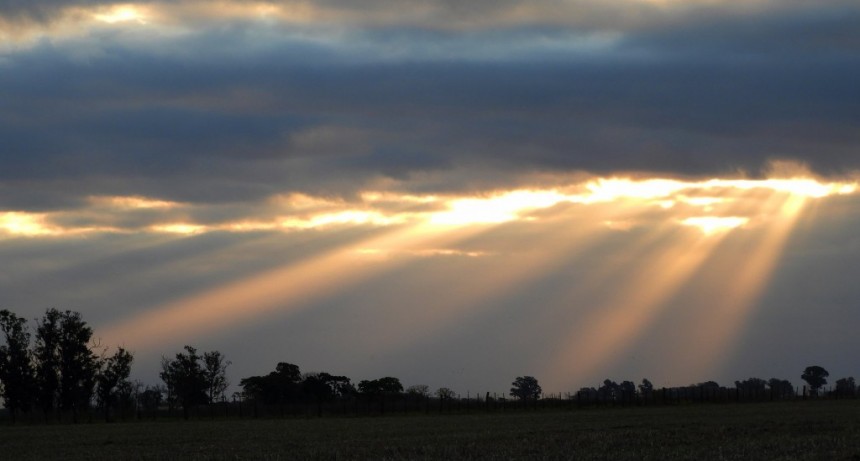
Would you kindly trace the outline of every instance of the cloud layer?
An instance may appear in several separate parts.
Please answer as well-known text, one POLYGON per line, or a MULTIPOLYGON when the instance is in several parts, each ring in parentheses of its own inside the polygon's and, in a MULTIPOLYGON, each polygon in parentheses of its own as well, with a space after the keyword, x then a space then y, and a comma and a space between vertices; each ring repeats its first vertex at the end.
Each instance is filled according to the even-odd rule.
POLYGON ((858 168, 858 89, 854 77, 860 70, 860 33, 855 28, 860 8, 837 2, 806 8, 794 4, 754 2, 730 6, 620 2, 600 6, 589 2, 477 3, 420 2, 411 9, 381 1, 354 3, 331 2, 292 3, 218 2, 211 6, 193 2, 139 3, 140 16, 112 24, 85 19, 84 11, 121 7, 104 2, 6 3, 1 10, 8 20, 40 31, 38 40, 11 46, 0 58, 0 135, 3 139, 0 208, 35 209, 63 206, 89 195, 141 195, 173 200, 210 202, 254 200, 285 192, 350 194, 383 181, 402 189, 458 190, 471 185, 510 184, 521 172, 637 171, 689 175, 757 174, 770 159, 796 159, 825 174, 846 174, 858 168), (79 22, 74 34, 52 31, 51 20, 73 9, 79 22), (300 6, 314 12, 292 22, 286 15, 300 6), (598 20, 606 9, 628 12, 608 22, 598 20), (425 25, 416 25, 409 15, 420 15, 425 25))

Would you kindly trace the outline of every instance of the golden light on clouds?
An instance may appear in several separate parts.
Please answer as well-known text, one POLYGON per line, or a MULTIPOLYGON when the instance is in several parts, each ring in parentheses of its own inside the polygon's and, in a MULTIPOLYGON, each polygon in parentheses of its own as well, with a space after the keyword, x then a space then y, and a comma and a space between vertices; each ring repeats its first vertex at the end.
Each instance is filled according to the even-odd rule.
POLYGON ((713 179, 705 181, 685 181, 669 179, 598 178, 590 181, 561 188, 543 189, 535 188, 498 191, 477 196, 420 195, 387 191, 366 191, 359 194, 360 202, 298 194, 275 196, 269 200, 267 207, 248 214, 206 223, 187 218, 202 206, 140 196, 96 196, 88 198, 89 207, 45 213, 32 213, 12 210, 4 212, 0 228, 8 236, 25 236, 60 237, 85 233, 116 233, 154 232, 185 236, 213 232, 297 231, 355 226, 387 227, 409 223, 443 227, 490 226, 519 221, 540 222, 534 213, 562 204, 578 205, 585 214, 599 205, 612 205, 616 210, 611 219, 601 220, 607 229, 628 230, 638 225, 636 215, 662 210, 668 219, 679 225, 698 228, 706 235, 742 228, 751 223, 772 218, 773 213, 797 213, 806 200, 857 192, 855 183, 825 182, 807 178, 750 180, 746 179, 713 179), (125 213, 149 212, 152 221, 140 227, 123 227, 120 223, 125 213), (756 203, 778 193, 794 199, 785 201, 779 210, 763 209, 756 203), (97 215, 101 218, 116 216, 117 225, 85 221, 97 215), (71 221, 86 223, 73 226, 63 224, 69 216, 79 218, 71 221), (184 218, 176 219, 175 211, 182 211, 184 218))
POLYGON ((739 227, 749 222, 749 218, 741 217, 720 217, 709 216, 705 217, 690 217, 679 222, 684 225, 698 228, 706 235, 711 235, 718 232, 725 232, 739 227))
POLYGON ((90 198, 90 202, 96 205, 105 206, 122 209, 169 209, 181 206, 180 203, 155 199, 139 196, 95 196, 90 198))
POLYGON ((367 192, 362 192, 360 195, 363 201, 371 203, 382 202, 400 202, 422 204, 435 203, 441 199, 435 195, 424 195, 400 194, 391 192, 369 191, 367 192))
POLYGON ((205 232, 209 230, 206 226, 184 223, 171 223, 169 224, 163 224, 151 226, 151 231, 161 233, 185 235, 193 235, 205 232))
POLYGON ((536 209, 547 208, 567 200, 566 196, 551 190, 545 191, 517 190, 498 195, 485 198, 467 198, 451 200, 447 205, 447 210, 431 214, 429 220, 430 224, 458 226, 473 224, 496 224, 515 220, 519 218, 523 212, 536 209))
POLYGON ((401 223, 405 220, 401 217, 395 216, 387 216, 380 212, 374 211, 352 210, 345 210, 340 212, 319 214, 306 218, 290 218, 281 222, 281 226, 285 228, 298 229, 314 229, 323 228, 340 225, 363 225, 386 226, 401 223))
POLYGON ((445 248, 412 249, 402 250, 384 250, 376 248, 361 248, 355 251, 361 255, 377 259, 383 259, 402 255, 420 257, 434 257, 438 256, 465 257, 473 258, 489 256, 491 253, 483 251, 466 251, 457 249, 445 248))
POLYGON ((93 18, 98 21, 110 24, 114 24, 128 22, 135 22, 141 24, 146 24, 146 15, 142 9, 143 7, 132 4, 120 4, 98 9, 97 12, 93 13, 93 18))
POLYGON ((586 184, 587 193, 582 195, 580 200, 584 203, 612 202, 620 199, 631 198, 645 200, 671 197, 686 189, 700 188, 696 183, 667 179, 656 179, 636 180, 624 178, 599 178, 586 184))
POLYGON ((827 183, 809 178, 739 179, 712 179, 704 181, 686 181, 670 179, 650 179, 638 180, 623 178, 600 178, 586 184, 589 193, 581 196, 584 203, 609 202, 625 198, 632 198, 644 200, 676 197, 688 203, 700 205, 712 205, 725 200, 720 197, 690 197, 684 194, 692 192, 707 193, 720 193, 757 190, 783 192, 804 197, 821 198, 831 195, 850 194, 856 191, 857 183, 831 182, 827 183))
POLYGON ((336 31, 328 30, 325 40, 336 41, 344 40, 344 31, 352 27, 406 26, 459 31, 495 29, 540 24, 579 28, 597 21, 604 26, 575 40, 570 37, 554 40, 544 35, 542 43, 577 50, 593 51, 611 48, 637 24, 647 26, 652 24, 656 17, 671 16, 704 5, 722 10, 743 12, 776 2, 772 0, 748 0, 733 2, 714 0, 616 0, 601 2, 507 2, 464 9, 443 3, 425 2, 411 3, 408 8, 394 8, 381 4, 366 5, 311 2, 300 0, 266 1, 240 0, 187 0, 180 2, 156 0, 152 1, 110 3, 93 5, 81 4, 65 7, 58 5, 48 21, 21 20, 0 18, 0 38, 8 39, 12 46, 34 46, 40 39, 57 40, 77 39, 90 36, 93 31, 106 28, 128 29, 132 26, 146 26, 151 38, 165 37, 210 27, 218 28, 237 22, 252 22, 264 27, 275 25, 324 26, 339 25, 336 31), (608 22, 605 10, 607 5, 622 12, 631 8, 641 12, 648 11, 659 14, 620 15, 608 22))
POLYGON ((15 236, 38 236, 53 235, 57 233, 56 229, 52 228, 46 221, 45 214, 17 212, 5 212, 0 214, 0 229, 6 233, 15 236))
POLYGON ((12 238, 18 237, 29 238, 40 237, 53 238, 74 237, 92 234, 125 233, 123 229, 110 226, 101 226, 97 225, 87 226, 64 227, 52 222, 48 213, 8 212, 0 212, 0 239, 5 235, 12 238))
MULTIPOLYGON (((852 183, 823 183, 813 179, 784 179, 738 180, 713 179, 705 181, 685 181, 669 179, 654 179, 636 180, 624 178, 599 178, 584 184, 585 192, 563 193, 557 190, 516 190, 481 198, 460 198, 447 201, 447 211, 433 213, 429 220, 431 224, 449 225, 496 224, 517 220, 529 211, 552 207, 563 202, 583 204, 609 203, 624 201, 637 201, 643 206, 652 205, 665 209, 674 208, 679 202, 710 212, 719 206, 738 199, 752 200, 744 192, 758 191, 787 193, 792 196, 815 198, 841 194, 850 194, 856 191, 857 185, 852 183)), ((747 223, 750 218, 738 216, 689 216, 678 220, 682 225, 698 227, 708 234, 719 231, 737 228, 747 223)))

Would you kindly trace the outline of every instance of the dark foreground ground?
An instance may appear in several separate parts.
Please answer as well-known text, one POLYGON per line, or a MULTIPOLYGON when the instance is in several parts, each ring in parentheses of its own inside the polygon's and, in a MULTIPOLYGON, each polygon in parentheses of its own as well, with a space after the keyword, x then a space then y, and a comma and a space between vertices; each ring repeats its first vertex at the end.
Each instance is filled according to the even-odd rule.
POLYGON ((65 425, 0 427, 0 459, 16 460, 37 459, 91 460, 138 459, 229 459, 234 460, 337 459, 610 459, 614 461, 632 459, 670 460, 675 459, 780 459, 805 460, 860 459, 860 401, 808 401, 804 402, 707 405, 641 408, 612 408, 460 415, 430 415, 342 418, 267 420, 163 421, 65 425))

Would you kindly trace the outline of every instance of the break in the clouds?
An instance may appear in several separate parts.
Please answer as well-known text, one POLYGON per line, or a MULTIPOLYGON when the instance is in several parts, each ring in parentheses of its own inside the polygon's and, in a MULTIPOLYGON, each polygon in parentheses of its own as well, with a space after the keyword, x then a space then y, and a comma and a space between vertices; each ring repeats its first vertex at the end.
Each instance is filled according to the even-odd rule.
MULTIPOLYGON (((855 216, 860 137, 860 8, 855 1, 568 0, 510 1, 128 1, 0 1, 0 255, 13 272, 0 273, 0 305, 35 316, 46 306, 79 309, 111 339, 138 351, 145 370, 169 347, 191 339, 225 351, 250 375, 283 359, 336 372, 394 374, 435 385, 494 386, 517 374, 542 372, 555 391, 620 372, 680 382, 725 376, 718 362, 752 373, 769 360, 787 378, 796 356, 813 361, 836 343, 846 351, 858 345, 841 328, 857 316, 846 307, 860 298, 840 277, 821 278, 823 289, 801 282, 813 266, 820 274, 856 273, 856 222, 839 216, 855 216), (805 351, 790 336, 812 323, 831 333, 805 351), (761 344, 781 344, 796 355, 772 360, 761 344), (806 303, 820 305, 820 317, 803 310, 806 303)), ((847 357, 830 358, 847 368, 847 357)))

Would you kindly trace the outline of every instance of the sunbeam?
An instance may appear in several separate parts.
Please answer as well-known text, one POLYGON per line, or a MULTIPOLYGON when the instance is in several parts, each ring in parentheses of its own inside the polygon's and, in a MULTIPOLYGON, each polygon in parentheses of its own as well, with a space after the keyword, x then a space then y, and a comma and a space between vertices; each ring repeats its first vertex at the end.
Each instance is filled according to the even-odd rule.
MULTIPOLYGON (((602 270, 612 282, 613 288, 607 294, 607 299, 597 306, 588 309, 584 317, 578 320, 575 328, 582 333, 568 337, 542 368, 547 370, 550 382, 563 382, 565 378, 593 376, 600 368, 612 364, 646 331, 659 315, 667 300, 677 292, 681 285, 688 281, 708 258, 726 234, 717 234, 703 238, 675 229, 665 234, 657 246, 643 244, 624 250, 634 253, 636 257, 626 258, 624 267, 607 267, 602 270), (628 278, 618 278, 622 270, 629 274, 628 278)), ((588 289, 591 283, 577 287, 588 289)))
POLYGON ((106 341, 130 344, 146 349, 181 336, 190 337, 260 321, 263 314, 273 311, 292 312, 321 297, 330 296, 392 268, 398 261, 382 264, 376 259, 367 259, 365 249, 376 248, 384 252, 395 252, 403 249, 444 246, 469 235, 477 229, 440 233, 429 232, 425 227, 412 225, 383 231, 369 238, 340 246, 286 266, 224 285, 211 290, 148 309, 137 315, 103 327, 101 331, 106 341))
MULTIPOLYGON (((560 316, 572 322, 572 334, 558 338, 540 366, 548 382, 560 385, 595 375, 610 368, 651 331, 677 293, 692 281, 712 277, 723 282, 720 295, 702 303, 721 302, 707 313, 709 329, 690 339, 690 346, 682 354, 695 354, 700 365, 713 366, 728 350, 765 285, 796 219, 808 201, 854 191, 849 186, 802 180, 797 184, 783 180, 742 181, 716 180, 689 183, 673 180, 595 180, 569 189, 521 190, 462 199, 409 198, 426 210, 393 214, 381 208, 349 209, 345 203, 323 202, 322 214, 303 216, 298 228, 324 233, 329 226, 375 228, 368 237, 327 248, 289 264, 157 306, 101 328, 103 339, 147 350, 180 338, 192 338, 262 321, 274 312, 291 315, 371 281, 385 279, 417 264, 423 258, 460 256, 489 258, 481 273, 467 281, 449 281, 451 289, 408 316, 409 323, 420 322, 421 329, 393 329, 374 340, 376 348, 405 348, 425 342, 456 324, 494 315, 494 306, 533 287, 561 267, 586 263, 580 256, 611 243, 600 262, 590 264, 553 302, 534 311, 532 323, 552 322, 551 316, 564 306, 573 311, 560 316), (579 299, 591 299, 594 304, 582 305, 579 299)), ((162 224, 158 231, 190 235, 208 233, 206 226, 162 224)), ((229 224, 216 224, 222 232, 232 232, 229 224)), ((138 198, 134 203, 157 203, 138 198)))
POLYGON ((731 248, 724 248, 707 275, 712 292, 702 298, 708 309, 702 309, 699 318, 699 326, 690 326, 689 331, 696 334, 688 339, 697 346, 696 358, 690 360, 690 369, 698 371, 703 376, 710 370, 716 369, 736 351, 733 346, 743 331, 747 319, 767 285, 795 225, 810 197, 787 193, 777 192, 762 205, 763 213, 772 218, 747 234, 743 240, 734 242, 731 248))

